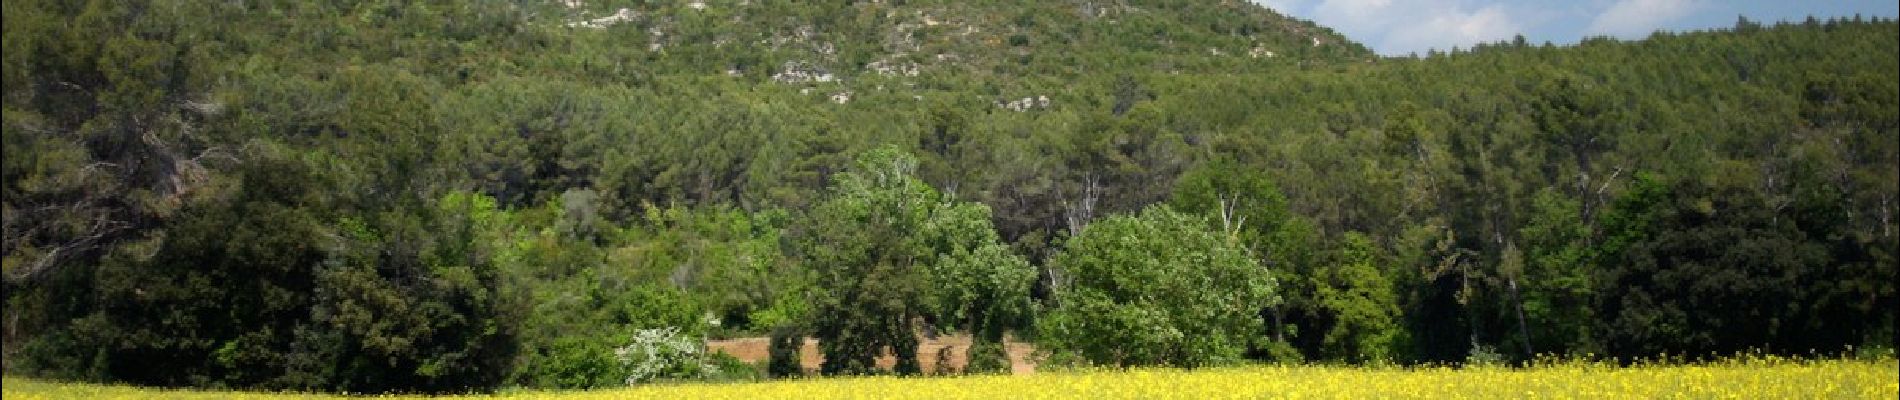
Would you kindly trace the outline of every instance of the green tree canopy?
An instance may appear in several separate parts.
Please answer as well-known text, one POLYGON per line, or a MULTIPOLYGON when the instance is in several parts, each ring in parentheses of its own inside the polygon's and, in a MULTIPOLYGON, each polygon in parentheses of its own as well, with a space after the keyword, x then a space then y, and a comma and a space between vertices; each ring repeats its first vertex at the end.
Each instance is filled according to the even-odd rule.
POLYGON ((1051 261, 1061 271, 1056 283, 1055 307, 1042 317, 1039 332, 1044 347, 1054 353, 1076 355, 1095 363, 1123 366, 1143 365, 1203 366, 1237 359, 1265 337, 1259 310, 1277 301, 1274 280, 1246 251, 1210 227, 1203 218, 1178 212, 1166 206, 1153 206, 1136 215, 1115 215, 1093 223, 1067 242, 1064 250, 1051 261))
POLYGON ((953 201, 915 177, 916 158, 891 146, 863 153, 852 170, 841 174, 831 196, 806 213, 792 240, 799 256, 816 274, 812 327, 826 356, 825 373, 870 373, 876 357, 887 347, 897 356, 898 373, 916 373, 917 321, 928 318, 981 333, 984 338, 998 339, 1005 324, 1026 317, 1028 286, 1034 275, 1027 263, 1000 244, 989 219, 988 208, 979 204, 953 201))

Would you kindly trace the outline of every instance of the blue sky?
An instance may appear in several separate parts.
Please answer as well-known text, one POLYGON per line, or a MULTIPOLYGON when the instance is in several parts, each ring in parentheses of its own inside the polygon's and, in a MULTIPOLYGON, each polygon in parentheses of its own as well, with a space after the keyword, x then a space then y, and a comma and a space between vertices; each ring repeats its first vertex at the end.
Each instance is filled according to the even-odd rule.
POLYGON ((1821 18, 1861 16, 1891 18, 1900 13, 1900 2, 1891 0, 1457 0, 1253 0, 1282 13, 1328 26, 1384 55, 1422 54, 1431 49, 1467 48, 1476 43, 1508 40, 1520 33, 1533 43, 1574 44, 1583 37, 1604 35, 1627 39, 1640 39, 1657 30, 1680 31, 1732 27, 1738 15, 1766 23, 1784 20, 1798 22, 1811 15, 1821 18))

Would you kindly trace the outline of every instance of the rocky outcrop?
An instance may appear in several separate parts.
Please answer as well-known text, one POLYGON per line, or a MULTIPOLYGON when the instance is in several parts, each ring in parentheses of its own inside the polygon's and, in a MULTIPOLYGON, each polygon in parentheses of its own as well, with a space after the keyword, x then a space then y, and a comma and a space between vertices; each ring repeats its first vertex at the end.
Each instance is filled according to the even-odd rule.
POLYGON ((998 101, 997 105, 1002 108, 1018 112, 1026 112, 1032 110, 1038 110, 1050 108, 1051 102, 1047 96, 1040 95, 1033 97, 1025 97, 1020 99, 1008 101, 998 101))
MULTIPOLYGON (((566 26, 577 28, 586 28, 599 29, 608 27, 623 22, 632 21, 639 17, 637 13, 627 8, 620 8, 614 14, 603 17, 570 22, 566 26)), ((579 4, 576 1, 568 4, 579 4)))
POLYGON ((832 82, 838 80, 834 75, 809 63, 797 61, 787 61, 781 68, 779 72, 772 75, 772 81, 788 84, 818 83, 832 82))

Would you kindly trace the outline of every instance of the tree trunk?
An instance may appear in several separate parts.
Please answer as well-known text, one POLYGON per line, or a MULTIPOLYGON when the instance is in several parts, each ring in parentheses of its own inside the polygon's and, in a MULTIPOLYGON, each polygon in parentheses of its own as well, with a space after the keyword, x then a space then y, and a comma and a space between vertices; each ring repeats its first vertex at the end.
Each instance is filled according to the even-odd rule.
POLYGON ((1507 282, 1515 305, 1516 316, 1520 326, 1520 333, 1527 359, 1535 358, 1536 354, 1534 351, 1528 331, 1527 321, 1524 314, 1523 305, 1515 278, 1508 278, 1507 282))
POLYGON ((1273 320, 1274 334, 1274 341, 1281 343, 1287 343, 1284 334, 1285 328, 1282 305, 1277 304, 1269 308, 1273 320))

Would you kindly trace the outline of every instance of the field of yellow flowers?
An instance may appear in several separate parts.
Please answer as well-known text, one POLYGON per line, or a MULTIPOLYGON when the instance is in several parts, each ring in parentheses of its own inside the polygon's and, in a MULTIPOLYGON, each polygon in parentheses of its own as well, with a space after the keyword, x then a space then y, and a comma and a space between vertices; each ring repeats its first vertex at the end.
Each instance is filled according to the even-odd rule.
MULTIPOLYGON (((1243 398, 1784 398, 1815 399, 1896 399, 1900 369, 1891 357, 1875 361, 1835 360, 1797 361, 1769 357, 1683 365, 1643 365, 1627 367, 1593 363, 1564 363, 1525 368, 1402 368, 1302 366, 1251 366, 1194 370, 1156 369, 1048 372, 1033 375, 912 378, 880 377, 813 379, 727 384, 684 384, 576 392, 521 391, 479 396, 528 399, 680 399, 703 398, 736 399, 834 398, 889 399, 1028 398, 1175 398, 1198 399, 1243 398)), ((324 395, 146 389, 133 387, 62 383, 6 377, 3 392, 5 399, 119 399, 142 398, 195 399, 277 399, 333 397, 324 395)))

